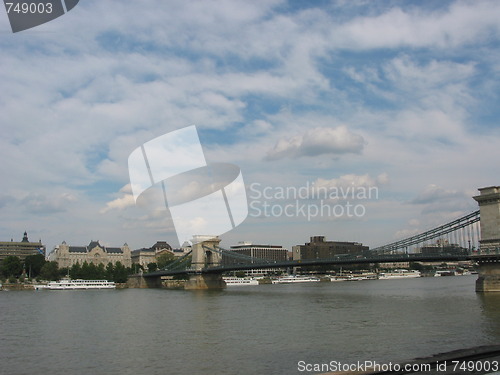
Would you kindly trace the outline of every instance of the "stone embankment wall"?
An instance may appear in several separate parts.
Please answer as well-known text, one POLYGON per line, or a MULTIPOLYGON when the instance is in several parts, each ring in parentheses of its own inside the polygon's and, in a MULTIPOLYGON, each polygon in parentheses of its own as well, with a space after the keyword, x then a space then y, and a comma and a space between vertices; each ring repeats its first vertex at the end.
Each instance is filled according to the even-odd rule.
POLYGON ((0 289, 1 290, 7 291, 12 290, 34 290, 34 286, 32 284, 14 283, 13 284, 9 283, 4 283, 0 289))
POLYGON ((174 289, 183 289, 186 282, 186 280, 174 280, 163 278, 145 278, 140 275, 133 275, 129 277, 125 287, 128 288, 151 288, 174 289))

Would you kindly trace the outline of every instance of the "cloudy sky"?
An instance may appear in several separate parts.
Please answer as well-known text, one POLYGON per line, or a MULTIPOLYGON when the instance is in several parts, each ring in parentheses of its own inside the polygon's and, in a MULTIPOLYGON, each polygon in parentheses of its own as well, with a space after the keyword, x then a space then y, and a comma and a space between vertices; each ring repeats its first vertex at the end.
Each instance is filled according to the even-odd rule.
POLYGON ((193 124, 197 126, 207 163, 233 163, 241 168, 250 206, 246 221, 222 237, 225 248, 242 241, 290 246, 307 242, 312 235, 324 235, 330 240, 358 241, 373 247, 432 227, 478 209, 472 197, 479 187, 500 185, 500 86, 500 1, 237 1, 82 0, 71 12, 45 25, 12 34, 5 11, 0 17, 0 177, 0 240, 20 240, 25 229, 33 241, 41 239, 49 250, 63 241, 82 246, 94 239, 116 247, 126 242, 133 248, 148 247, 160 239, 179 246, 170 215, 147 210, 135 204, 129 184, 128 157, 134 149, 153 138, 193 124), (313 189, 322 186, 329 192, 350 188, 377 188, 377 196, 328 198, 322 202, 310 194, 298 198, 278 196, 279 188, 313 189), (303 215, 300 206, 317 207, 321 204, 332 206, 362 205, 363 215, 303 215), (264 203, 275 210, 268 216, 262 211, 264 203), (287 216, 278 212, 290 204, 287 216))

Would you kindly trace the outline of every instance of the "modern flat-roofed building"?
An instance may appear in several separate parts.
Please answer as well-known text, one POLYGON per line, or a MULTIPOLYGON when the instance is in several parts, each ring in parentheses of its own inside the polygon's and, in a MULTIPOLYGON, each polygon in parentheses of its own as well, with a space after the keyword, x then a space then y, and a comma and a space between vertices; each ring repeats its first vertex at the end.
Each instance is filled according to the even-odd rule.
POLYGON ((4 259, 9 256, 16 256, 23 260, 30 255, 34 255, 41 254, 45 256, 45 246, 41 243, 41 239, 39 242, 30 242, 28 238, 27 232, 25 230, 23 238, 20 242, 14 242, 11 238, 11 241, 0 242, 0 263, 4 259))
MULTIPOLYGON (((250 242, 240 242, 238 245, 230 247, 230 251, 246 256, 272 261, 284 261, 288 260, 288 250, 278 245, 255 245, 250 242)), ((249 275, 261 275, 271 273, 282 272, 286 270, 285 268, 270 268, 268 269, 255 269, 244 271, 249 275)), ((226 264, 236 261, 234 259, 230 259, 227 257, 222 261, 226 264)))
POLYGON ((293 255, 293 260, 316 259, 326 259, 341 255, 362 255, 369 250, 369 247, 357 242, 326 241, 325 240, 325 236, 314 236, 310 238, 310 242, 303 245, 297 245, 292 247, 293 255))
POLYGON ((115 264, 119 262, 126 267, 131 267, 131 253, 130 249, 126 243, 121 247, 109 247, 101 245, 98 241, 92 241, 86 246, 70 246, 64 241, 53 250, 49 255, 49 260, 57 262, 60 268, 71 267, 78 262, 81 266, 85 261, 88 263, 92 263, 96 265, 101 264, 107 265, 109 263, 115 264))

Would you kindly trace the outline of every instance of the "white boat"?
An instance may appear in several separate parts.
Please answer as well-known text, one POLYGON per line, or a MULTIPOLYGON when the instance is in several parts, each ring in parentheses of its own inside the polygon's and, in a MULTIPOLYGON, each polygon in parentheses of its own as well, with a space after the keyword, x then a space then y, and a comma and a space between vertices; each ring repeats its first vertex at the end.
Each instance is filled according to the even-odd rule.
POLYGON ((299 276, 292 275, 288 276, 280 277, 274 280, 272 280, 272 284, 279 284, 292 283, 313 282, 318 282, 321 280, 320 279, 316 277, 304 276, 299 276))
POLYGON ((334 282, 341 281, 353 281, 370 280, 374 280, 378 278, 376 273, 371 272, 365 272, 361 273, 353 273, 355 274, 347 273, 339 273, 338 275, 330 276, 330 281, 334 282))
POLYGON ((259 284, 258 280, 248 277, 243 278, 235 277, 223 277, 223 279, 226 283, 227 286, 251 285, 259 285, 259 284))
POLYGON ((334 282, 347 281, 347 279, 339 276, 329 276, 331 282, 334 282))
POLYGON ((345 275, 341 275, 331 276, 330 279, 332 282, 343 281, 358 281, 363 279, 360 277, 353 276, 352 274, 343 274, 345 275))
POLYGON ((414 270, 397 269, 392 272, 389 272, 379 273, 378 278, 381 279, 391 279, 410 278, 414 278, 421 277, 420 271, 414 270))
POLYGON ((440 271, 436 271, 435 276, 454 276, 458 274, 454 271, 448 270, 438 270, 440 271))
POLYGON ((116 287, 115 283, 111 281, 103 280, 87 280, 77 279, 73 280, 69 279, 64 279, 57 281, 52 281, 47 284, 34 285, 35 290, 45 289, 50 290, 65 290, 88 289, 115 289, 116 287))

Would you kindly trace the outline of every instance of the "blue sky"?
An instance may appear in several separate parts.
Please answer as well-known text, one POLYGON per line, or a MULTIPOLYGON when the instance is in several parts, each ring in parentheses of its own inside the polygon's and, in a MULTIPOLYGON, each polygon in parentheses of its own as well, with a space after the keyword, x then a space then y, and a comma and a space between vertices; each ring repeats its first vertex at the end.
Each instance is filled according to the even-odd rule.
MULTIPOLYGON (((500 4, 496 1, 316 1, 136 1, 132 2, 83 0, 70 12, 52 22, 12 35, 5 12, 0 18, 0 127, 1 186, 0 195, 0 240, 20 239, 26 229, 32 241, 40 238, 50 249, 63 241, 80 246, 94 239, 115 247, 125 242, 135 249, 163 240, 178 245, 171 219, 137 208, 132 199, 127 168, 128 155, 142 143, 174 130, 196 123, 207 161, 238 164, 247 186, 298 187, 314 183, 331 189, 350 186, 379 188, 379 198, 358 202, 367 209, 363 217, 317 217, 309 221, 301 217, 248 217, 239 227, 222 236, 224 247, 244 241, 290 246, 307 242, 312 235, 324 235, 331 240, 359 241, 373 247, 429 228, 477 209, 472 197, 479 187, 499 185, 499 146, 500 4)), ((280 199, 269 204, 285 205, 280 199)))

